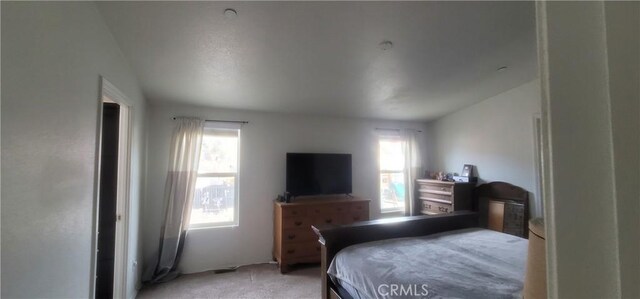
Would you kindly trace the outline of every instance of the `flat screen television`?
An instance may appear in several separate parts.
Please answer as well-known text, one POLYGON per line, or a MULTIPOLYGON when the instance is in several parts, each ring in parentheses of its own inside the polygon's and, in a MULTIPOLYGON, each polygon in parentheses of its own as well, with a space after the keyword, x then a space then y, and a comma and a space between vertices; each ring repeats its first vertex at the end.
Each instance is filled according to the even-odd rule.
POLYGON ((350 154, 331 154, 309 153, 287 153, 286 166, 286 190, 290 196, 318 195, 337 194, 350 194, 352 191, 352 160, 350 154))

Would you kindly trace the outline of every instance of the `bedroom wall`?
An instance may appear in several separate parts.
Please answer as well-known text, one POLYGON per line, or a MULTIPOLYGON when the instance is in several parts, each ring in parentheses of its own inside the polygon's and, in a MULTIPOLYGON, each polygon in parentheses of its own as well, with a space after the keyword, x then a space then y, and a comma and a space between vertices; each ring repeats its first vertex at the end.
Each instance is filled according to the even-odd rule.
MULTIPOLYGON (((242 128, 241 138, 240 201, 239 226, 193 230, 189 231, 180 266, 184 272, 189 273, 237 265, 272 261, 273 199, 285 190, 285 152, 326 152, 351 153, 353 160, 353 194, 371 198, 371 217, 379 217, 377 170, 377 142, 376 127, 426 129, 423 123, 390 122, 313 116, 252 112, 167 104, 152 104, 149 110, 148 160, 147 193, 144 209, 144 253, 146 265, 155 258, 162 219, 164 185, 166 177, 170 139, 173 127, 173 116, 193 116, 208 119, 243 120, 250 122, 242 128)), ((422 144, 427 138, 422 136, 422 144)))
POLYGON ((143 172, 145 101, 134 77, 94 4, 90 2, 3 2, 1 3, 2 115, 2 188, 1 192, 2 284, 1 297, 6 298, 90 298, 94 194, 94 182, 99 100, 100 90, 99 79, 102 74, 123 92, 134 106, 131 196, 131 218, 127 291, 130 299, 135 296, 135 283, 139 278, 131 264, 140 258, 138 220, 143 172))
POLYGON ((472 164, 476 166, 476 172, 482 182, 505 181, 521 187, 529 191, 532 196, 531 207, 531 216, 542 217, 542 205, 538 194, 536 182, 534 115, 539 115, 541 110, 539 80, 534 80, 429 123, 429 128, 432 136, 430 161, 431 169, 460 173, 464 164, 472 164))

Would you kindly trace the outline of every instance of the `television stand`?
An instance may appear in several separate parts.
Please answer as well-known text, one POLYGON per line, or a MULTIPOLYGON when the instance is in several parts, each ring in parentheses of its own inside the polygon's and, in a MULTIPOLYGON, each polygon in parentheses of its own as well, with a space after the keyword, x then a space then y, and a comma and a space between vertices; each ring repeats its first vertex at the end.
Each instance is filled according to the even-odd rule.
POLYGON ((320 263, 320 246, 317 235, 311 230, 311 225, 329 224, 344 225, 356 222, 369 220, 369 204, 370 200, 350 195, 333 195, 329 196, 297 197, 295 202, 274 202, 274 234, 273 257, 278 263, 281 273, 289 272, 289 265, 304 263, 320 263))

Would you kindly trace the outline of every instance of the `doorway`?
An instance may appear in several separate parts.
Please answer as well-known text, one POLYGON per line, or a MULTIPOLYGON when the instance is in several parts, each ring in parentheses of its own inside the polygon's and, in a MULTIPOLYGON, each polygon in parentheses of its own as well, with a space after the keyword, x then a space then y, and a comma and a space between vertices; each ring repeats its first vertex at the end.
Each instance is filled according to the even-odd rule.
POLYGON ((102 77, 101 87, 97 153, 97 187, 95 209, 93 246, 94 246, 93 270, 94 278, 92 285, 91 298, 126 298, 127 265, 128 255, 129 185, 130 177, 130 166, 131 108, 124 95, 113 85, 102 77))
POLYGON ((115 103, 104 102, 102 112, 102 127, 101 142, 99 196, 98 219, 98 245, 96 267, 96 287, 95 298, 113 298, 114 263, 116 234, 118 166, 118 146, 119 126, 120 106, 115 103))

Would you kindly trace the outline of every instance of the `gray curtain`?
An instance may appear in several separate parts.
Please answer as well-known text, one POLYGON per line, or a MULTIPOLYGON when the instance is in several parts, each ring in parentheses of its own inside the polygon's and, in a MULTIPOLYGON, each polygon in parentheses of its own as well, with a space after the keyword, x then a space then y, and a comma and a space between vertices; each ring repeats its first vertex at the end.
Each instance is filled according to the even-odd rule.
POLYGON ((405 182, 407 205, 405 211, 406 215, 416 215, 419 213, 418 202, 419 200, 416 195, 415 184, 416 179, 420 178, 422 171, 422 163, 417 134, 420 132, 410 129, 403 130, 405 165, 405 182))
POLYGON ((178 274, 176 270, 178 265, 185 239, 189 222, 192 202, 196 181, 204 124, 204 120, 192 118, 177 118, 171 141, 168 172, 165 187, 164 200, 166 204, 164 221, 161 236, 157 262, 148 282, 154 283, 167 281, 175 278, 178 274))

